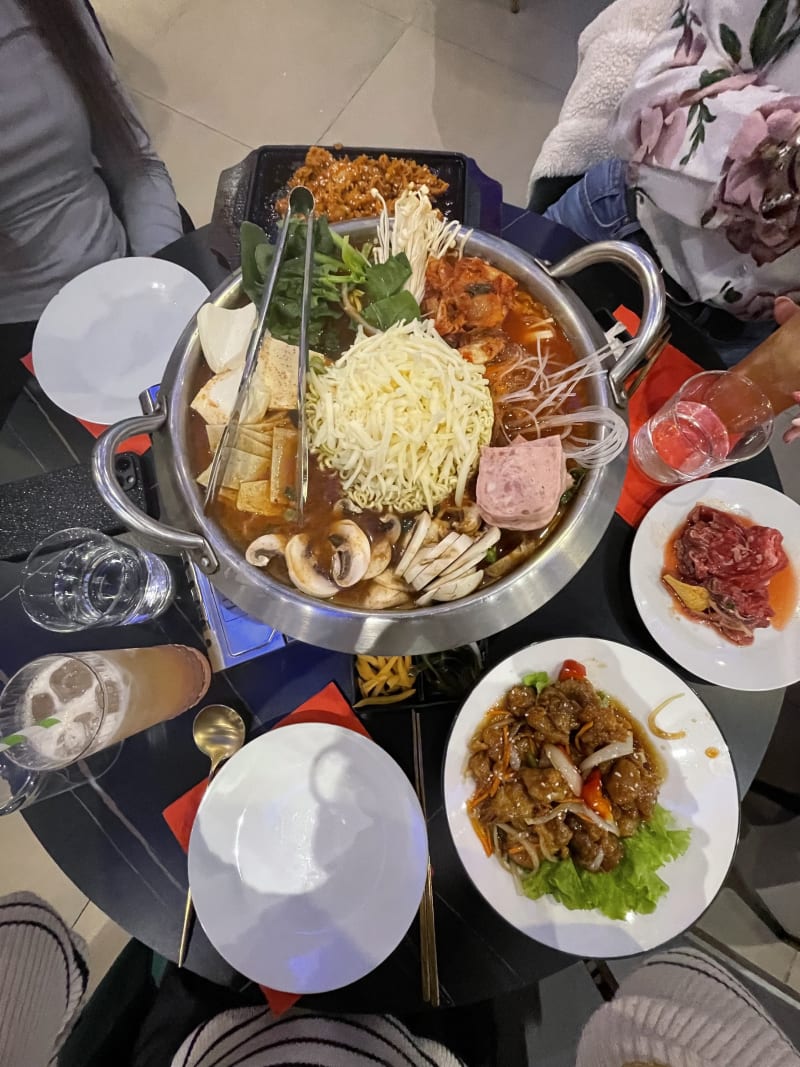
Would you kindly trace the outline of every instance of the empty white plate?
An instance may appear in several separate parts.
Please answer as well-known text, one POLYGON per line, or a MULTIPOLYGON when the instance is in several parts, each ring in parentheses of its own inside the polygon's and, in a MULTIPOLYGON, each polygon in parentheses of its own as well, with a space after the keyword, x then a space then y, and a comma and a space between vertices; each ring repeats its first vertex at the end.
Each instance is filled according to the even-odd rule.
POLYGON ((647 513, 638 530, 633 545, 630 564, 631 585, 638 610, 646 627, 660 647, 678 663, 698 677, 722 686, 743 691, 767 691, 792 684, 800 679, 800 605, 796 603, 790 618, 781 631, 772 626, 755 631, 754 644, 737 647, 709 625, 694 621, 682 613, 661 581, 666 544, 697 503, 702 503, 750 520, 757 524, 777 528, 783 535, 783 545, 796 577, 800 572, 800 506, 782 493, 761 484, 742 479, 722 477, 692 482, 676 488, 663 498, 647 513))
POLYGON ((110 424, 142 413, 137 396, 144 390, 160 383, 172 350, 186 325, 210 292, 196 276, 172 262, 146 257, 116 259, 95 266, 68 282, 46 307, 37 326, 33 342, 34 372, 44 392, 62 409, 79 418, 101 424, 110 424))
POLYGON ((712 716, 694 692, 667 667, 639 651, 615 642, 589 638, 562 638, 534 644, 513 654, 490 671, 471 693, 455 721, 446 753, 444 773, 445 804, 451 835, 466 871, 488 903, 521 933, 548 946, 586 958, 612 958, 652 950, 690 927, 714 899, 729 869, 738 837, 739 805, 735 775, 728 748, 712 716), (691 829, 690 845, 684 855, 657 870, 669 888, 651 914, 630 913, 626 920, 614 920, 595 910, 570 910, 548 895, 533 901, 518 892, 514 878, 495 857, 487 857, 467 815, 466 804, 476 788, 472 779, 465 774, 469 742, 486 714, 525 674, 544 670, 554 679, 565 659, 574 659, 585 665, 592 685, 614 696, 640 724, 663 761, 665 773, 658 802, 673 815, 676 827, 691 829), (686 730, 684 739, 661 741, 648 733, 647 717, 663 700, 680 695, 659 714, 658 726, 666 731, 686 730))
POLYGON ((202 801, 192 831, 188 859, 189 881, 198 918, 210 941, 231 965, 250 979, 272 988, 299 994, 323 992, 349 984, 374 970, 403 939, 419 907, 427 869, 426 825, 415 793, 403 770, 375 743, 343 727, 305 722, 278 728, 248 743, 218 774, 202 801))

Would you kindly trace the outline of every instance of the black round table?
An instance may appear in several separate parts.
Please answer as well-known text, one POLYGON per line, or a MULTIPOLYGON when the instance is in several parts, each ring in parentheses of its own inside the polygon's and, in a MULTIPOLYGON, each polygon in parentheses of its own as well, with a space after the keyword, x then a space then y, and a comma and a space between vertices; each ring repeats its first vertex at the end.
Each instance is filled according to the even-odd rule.
MULTIPOLYGON (((126 931, 169 959, 177 956, 186 887, 186 858, 162 817, 162 810, 207 773, 207 761, 195 750, 191 737, 191 713, 126 741, 117 762, 99 781, 25 809, 25 819, 49 853, 76 885, 126 931)), ((422 722, 442 999, 444 1005, 473 1003, 527 986, 573 962, 572 958, 528 940, 499 917, 475 890, 463 870, 449 835, 442 803, 441 766, 455 705, 427 709, 422 722)), ((555 636, 586 635, 621 641, 669 662, 651 640, 635 609, 627 571, 634 530, 615 514, 600 545, 580 572, 558 596, 529 618, 488 640, 489 666, 526 644, 555 636)), ((293 642, 284 649, 215 677, 208 700, 232 704, 251 716, 250 736, 264 730, 333 679, 352 698, 351 657, 293 642)), ((163 619, 148 625, 77 635, 47 634, 26 621, 11 591, 17 583, 18 566, 0 563, 0 625, 5 638, 0 668, 10 673, 34 657, 51 651, 181 642, 203 647, 190 601, 179 600, 163 619)), ((687 678, 714 715, 731 748, 742 795, 751 783, 775 727, 783 691, 743 694, 687 678)), ((358 983, 337 992, 305 1000, 330 1010, 407 1011, 421 1007, 417 924, 384 965, 358 983)), ((557 260, 580 243, 570 232, 529 213, 507 208, 502 235, 544 259, 557 260)), ((412 733, 409 709, 366 710, 362 718, 373 736, 412 777, 412 733)), ((574 287, 593 311, 624 303, 638 311, 635 288, 614 267, 593 268, 574 280, 574 287)), ((212 287, 226 274, 207 247, 207 232, 202 229, 171 245, 162 255, 189 268, 212 287)), ((197 925, 186 965, 211 980, 233 985, 242 983, 212 948, 197 925)), ((715 353, 692 327, 675 318, 673 342, 703 366, 719 367, 715 353)), ((780 488, 769 452, 735 469, 737 475, 780 488)))

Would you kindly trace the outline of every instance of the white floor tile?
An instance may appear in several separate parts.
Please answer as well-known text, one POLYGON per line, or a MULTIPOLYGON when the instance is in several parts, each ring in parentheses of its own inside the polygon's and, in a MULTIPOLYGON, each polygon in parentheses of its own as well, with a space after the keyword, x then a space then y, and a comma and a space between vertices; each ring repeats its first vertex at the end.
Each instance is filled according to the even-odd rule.
POLYGON ((796 953, 792 947, 774 939, 769 931, 737 896, 730 889, 723 889, 698 924, 705 931, 767 972, 780 981, 786 981, 795 963, 796 953))
POLYGON ((575 74, 577 57, 577 32, 567 32, 541 20, 538 3, 528 3, 517 15, 511 12, 508 0, 420 0, 415 20, 418 27, 444 40, 460 45, 521 73, 564 91, 568 89, 575 74))
POLYGON ((250 152, 250 147, 232 139, 140 93, 133 92, 134 103, 155 147, 166 164, 175 186, 178 199, 188 211, 197 227, 210 221, 219 173, 242 159, 250 152))
POLYGON ((421 0, 363 0, 363 2, 377 10, 406 22, 411 22, 414 18, 421 0))
POLYGON ((529 171, 543 140, 557 118, 562 98, 559 91, 411 26, 325 134, 323 141, 460 151, 475 157, 481 168, 504 184, 505 200, 520 204, 524 203, 529 171))
POLYGON ((51 904, 69 927, 73 925, 87 904, 87 898, 60 869, 28 827, 20 813, 0 817, 0 854, 5 858, 0 867, 0 895, 23 891, 29 891, 35 893, 51 904))
POLYGON ((88 996, 90 997, 130 939, 128 935, 93 904, 89 903, 74 927, 76 933, 86 940, 89 958, 89 979, 88 996))
MULTIPOLYGON (((153 43, 147 56, 124 72, 132 87, 246 144, 314 143, 395 43, 405 27, 405 23, 354 0, 343 0, 322 4, 315 0, 262 0, 256 4, 253 0, 195 0, 153 43)), ((199 158, 194 164, 200 168, 205 162, 199 158)))
POLYGON ((93 0, 93 7, 98 17, 118 68, 124 76, 130 69, 148 67, 147 54, 154 41, 170 27, 180 14, 191 4, 192 0, 93 0))

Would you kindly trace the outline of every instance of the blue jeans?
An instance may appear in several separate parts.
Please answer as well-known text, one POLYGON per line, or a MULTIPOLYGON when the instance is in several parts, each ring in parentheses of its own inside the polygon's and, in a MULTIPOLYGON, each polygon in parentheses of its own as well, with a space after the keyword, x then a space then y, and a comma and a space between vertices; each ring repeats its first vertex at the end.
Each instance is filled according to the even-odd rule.
POLYGON ((625 180, 625 163, 619 159, 608 159, 592 166, 581 179, 567 190, 558 201, 545 211, 543 216, 570 229, 587 242, 614 239, 624 240, 641 229, 638 220, 629 210, 627 186, 625 180))
MULTIPOLYGON (((625 175, 626 165, 621 159, 608 159, 592 166, 581 179, 567 190, 558 201, 545 211, 544 217, 567 227, 587 242, 614 239, 620 240, 633 239, 643 232, 635 215, 630 209, 625 175)), ((743 322, 741 332, 734 338, 709 337, 725 366, 733 366, 775 330, 775 323, 771 321, 743 322)), ((699 315, 691 315, 690 319, 698 329, 705 332, 704 319, 708 313, 701 310, 699 315)), ((696 304, 691 306, 695 311, 701 306, 696 304)))

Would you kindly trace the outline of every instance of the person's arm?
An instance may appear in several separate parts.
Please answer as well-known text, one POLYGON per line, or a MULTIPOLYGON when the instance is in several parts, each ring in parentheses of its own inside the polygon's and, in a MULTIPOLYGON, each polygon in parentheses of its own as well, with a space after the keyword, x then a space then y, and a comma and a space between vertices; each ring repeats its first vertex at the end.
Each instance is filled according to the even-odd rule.
POLYGON ((123 96, 128 102, 135 120, 133 128, 141 153, 141 165, 133 168, 114 153, 113 146, 106 143, 97 131, 93 131, 92 147, 103 177, 111 192, 115 207, 121 216, 128 238, 130 249, 133 255, 150 256, 182 235, 183 231, 180 214, 174 189, 166 167, 154 149, 146 131, 139 121, 132 103, 121 84, 107 47, 88 9, 83 14, 87 33, 96 44, 123 96))
POLYGON ((757 264, 770 262, 797 243, 796 205, 787 212, 762 210, 775 174, 769 148, 789 141, 800 129, 800 97, 790 91, 800 87, 800 16, 794 12, 783 18, 774 0, 741 0, 736 6, 716 0, 683 0, 668 29, 656 39, 621 102, 610 131, 618 152, 632 163, 634 181, 641 175, 644 192, 662 208, 689 225, 722 230, 733 248, 751 255, 757 264))

